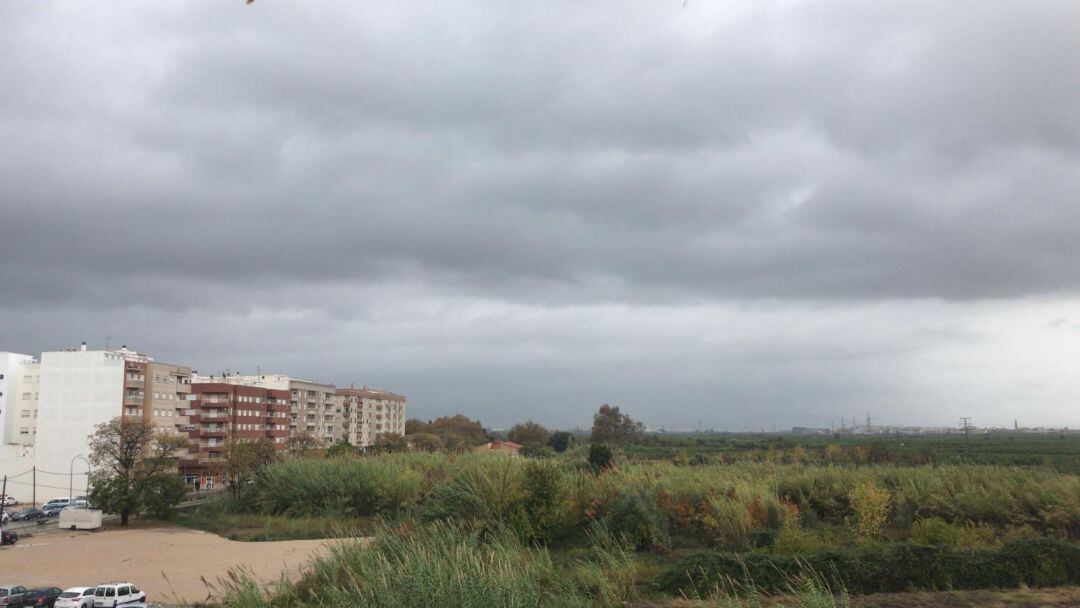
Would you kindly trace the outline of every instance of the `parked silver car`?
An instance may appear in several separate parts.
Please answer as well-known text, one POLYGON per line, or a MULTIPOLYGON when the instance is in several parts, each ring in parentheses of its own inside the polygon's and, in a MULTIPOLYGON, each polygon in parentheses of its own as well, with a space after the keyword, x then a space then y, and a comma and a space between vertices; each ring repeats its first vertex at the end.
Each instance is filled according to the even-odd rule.
POLYGON ((22 595, 28 590, 25 587, 16 585, 8 585, 0 584, 0 606, 21 606, 22 595))

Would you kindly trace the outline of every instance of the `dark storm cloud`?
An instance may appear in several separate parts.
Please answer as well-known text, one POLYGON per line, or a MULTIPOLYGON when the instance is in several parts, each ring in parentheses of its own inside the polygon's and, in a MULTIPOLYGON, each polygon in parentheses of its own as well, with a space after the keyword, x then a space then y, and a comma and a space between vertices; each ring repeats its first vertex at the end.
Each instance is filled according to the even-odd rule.
MULTIPOLYGON (((879 399, 919 374, 857 368, 877 378, 876 390, 850 380, 852 370, 782 362, 796 352, 845 352, 888 321, 858 317, 849 337, 821 331, 805 344, 763 350, 749 336, 737 343, 738 358, 775 362, 773 370, 753 377, 712 348, 692 348, 657 329, 647 342, 615 339, 643 323, 707 326, 718 307, 784 305, 802 325, 821 313, 847 319, 846 306, 943 299, 959 303, 1077 296, 1080 285, 1080 171, 1080 8, 1074 3, 733 3, 693 2, 548 3, 530 6, 206 2, 173 7, 121 2, 105 9, 40 2, 0 6, 0 332, 24 350, 61 347, 87 326, 123 327, 122 319, 176 318, 186 334, 144 330, 147 345, 166 349, 190 333, 204 347, 169 351, 224 367, 266 349, 252 333, 313 332, 328 322, 350 343, 389 322, 373 342, 408 353, 395 361, 363 356, 363 364, 447 407, 439 389, 453 378, 473 383, 510 356, 487 325, 466 322, 475 307, 501 307, 503 340, 550 355, 521 361, 485 399, 489 406, 514 386, 543 393, 549 373, 587 403, 610 393, 649 394, 675 373, 702 411, 719 385, 748 409, 813 394, 817 403, 879 399), (578 338, 610 304, 620 325, 582 345, 578 338), (650 359, 650 342, 672 350, 672 358, 648 374, 636 369, 650 359), (412 304, 399 317, 385 309, 387 297, 412 304), (621 344, 625 355, 592 351, 603 340, 621 344), (475 357, 457 367, 445 362, 463 352, 475 357)), ((861 357, 905 357, 916 343, 969 344, 954 309, 939 324, 857 351, 861 357)), ((334 358, 275 361, 316 377, 334 358)))
MULTIPOLYGON (((5 273, 77 273, 90 281, 140 273, 229 282, 411 279, 514 298, 543 298, 551 281, 588 296, 627 299, 722 297, 995 297, 1075 291, 1080 283, 1080 253, 1069 245, 1078 222, 1080 97, 1076 7, 1066 3, 1023 6, 931 3, 919 6, 841 4, 771 8, 636 5, 615 20, 603 8, 513 12, 476 6, 402 13, 397 8, 196 6, 187 12, 115 7, 113 15, 68 15, 57 6, 7 23, 3 128, 10 152, 3 157, 6 219, 2 229, 5 273), (618 291, 589 288, 603 277, 618 291)), ((9 305, 35 302, 43 291, 19 280, 3 296, 9 305)))

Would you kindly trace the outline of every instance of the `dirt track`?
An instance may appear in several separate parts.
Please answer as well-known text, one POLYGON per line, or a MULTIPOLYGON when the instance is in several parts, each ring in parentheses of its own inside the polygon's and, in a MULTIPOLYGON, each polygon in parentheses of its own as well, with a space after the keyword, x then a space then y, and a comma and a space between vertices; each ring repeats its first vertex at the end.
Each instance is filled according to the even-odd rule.
POLYGON ((179 604, 205 601, 211 592, 202 579, 214 584, 232 567, 243 566, 262 581, 277 581, 283 573, 292 578, 328 541, 239 542, 227 540, 213 534, 181 528, 142 528, 120 529, 114 528, 96 532, 58 532, 20 539, 16 546, 0 548, 0 582, 27 586, 54 585, 64 588, 75 586, 91 586, 110 580, 130 581, 146 591, 150 601, 179 604))

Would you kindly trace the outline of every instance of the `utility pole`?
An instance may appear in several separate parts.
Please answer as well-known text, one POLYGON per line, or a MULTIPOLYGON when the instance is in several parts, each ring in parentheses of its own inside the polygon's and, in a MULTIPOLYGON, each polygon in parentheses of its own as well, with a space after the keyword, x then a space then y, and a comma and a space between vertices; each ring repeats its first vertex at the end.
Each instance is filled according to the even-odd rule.
POLYGON ((960 417, 960 430, 962 430, 966 438, 968 438, 971 430, 973 429, 973 425, 969 417, 960 417))
POLYGON ((0 492, 0 497, 3 497, 0 500, 0 531, 2 531, 3 525, 3 512, 7 501, 6 500, 7 496, 6 493, 7 475, 4 475, 3 482, 3 488, 0 492))
POLYGON ((37 505, 36 500, 36 466, 32 466, 32 504, 31 506, 36 508, 37 505))

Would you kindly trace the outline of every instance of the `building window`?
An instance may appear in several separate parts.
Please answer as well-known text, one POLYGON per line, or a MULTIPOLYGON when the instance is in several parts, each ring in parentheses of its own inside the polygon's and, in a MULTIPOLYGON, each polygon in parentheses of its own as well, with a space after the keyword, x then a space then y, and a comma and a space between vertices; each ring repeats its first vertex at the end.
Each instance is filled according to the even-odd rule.
POLYGON ((22 399, 25 400, 29 400, 31 395, 31 394, 27 392, 22 394, 22 399))
POLYGON ((21 413, 21 417, 26 418, 30 418, 31 414, 30 410, 22 410, 21 413))

